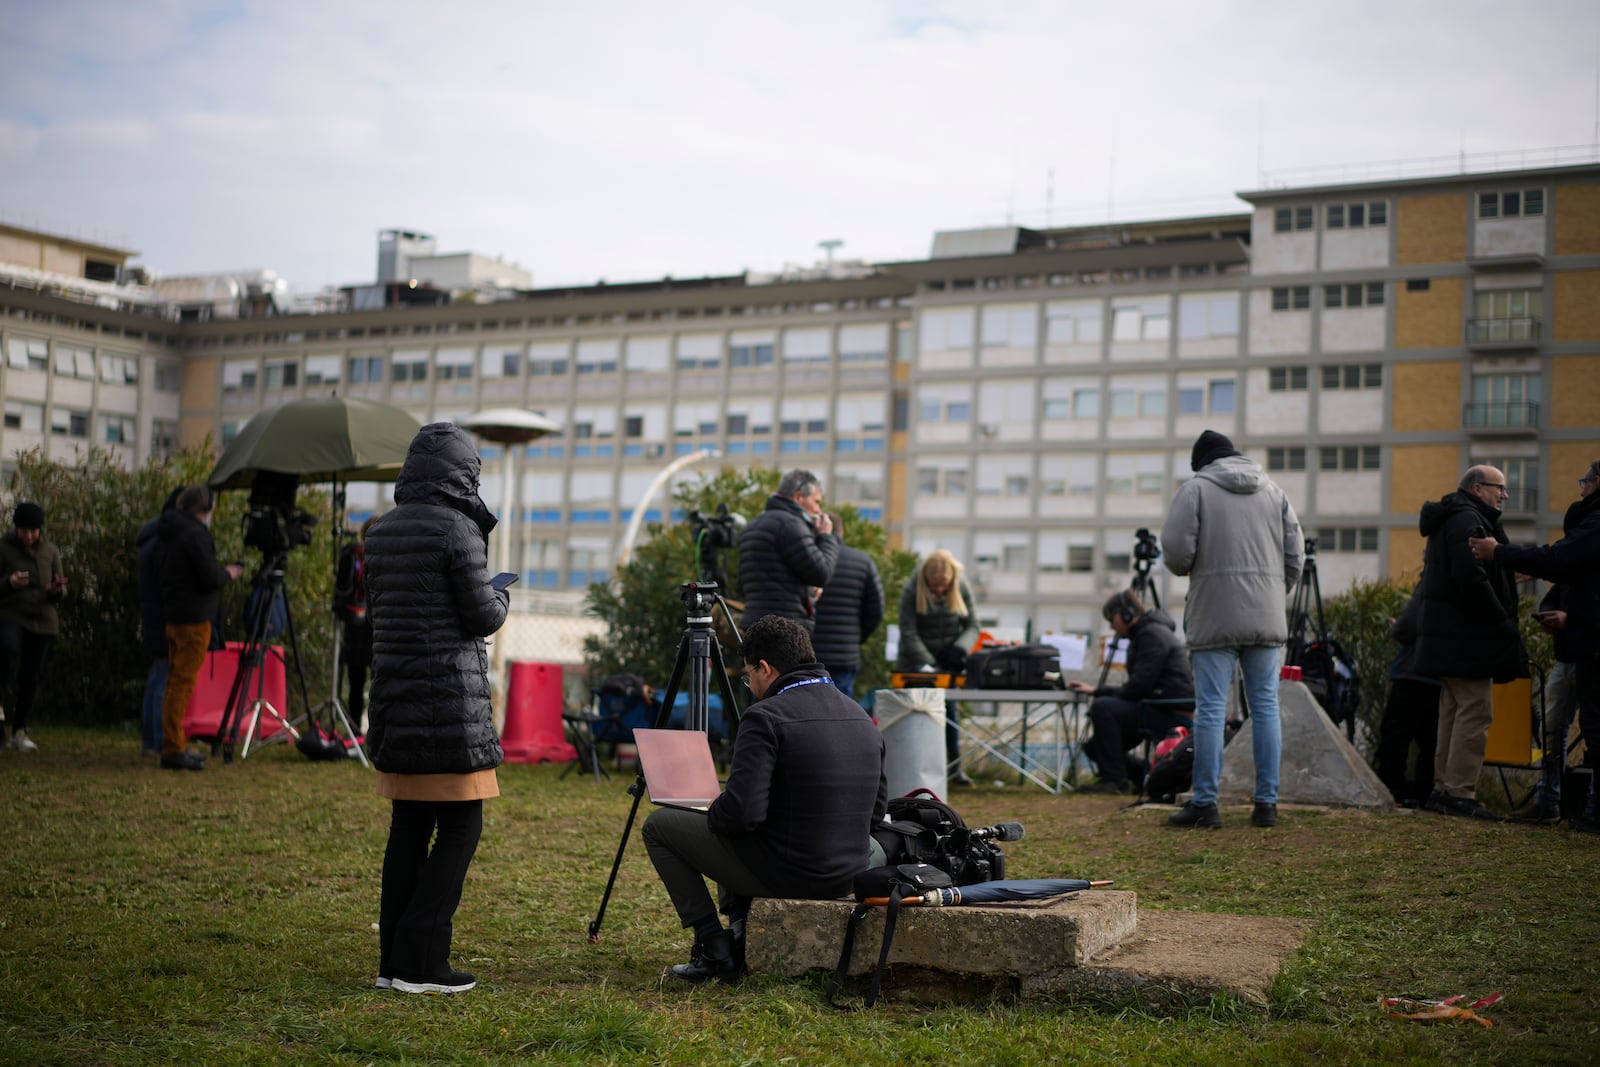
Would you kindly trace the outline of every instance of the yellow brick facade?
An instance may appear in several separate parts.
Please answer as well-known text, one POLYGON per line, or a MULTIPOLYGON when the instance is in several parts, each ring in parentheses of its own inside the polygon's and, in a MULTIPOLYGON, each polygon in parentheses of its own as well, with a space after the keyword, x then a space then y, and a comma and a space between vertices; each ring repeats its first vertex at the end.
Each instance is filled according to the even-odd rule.
POLYGON ((1560 342, 1600 340, 1600 270, 1559 272, 1553 275, 1553 293, 1550 336, 1553 341, 1560 342))
POLYGON ((1407 526, 1391 528, 1390 534, 1387 573, 1390 580, 1406 584, 1414 583, 1422 568, 1425 543, 1414 522, 1407 526))
POLYGON ((1401 515, 1415 515, 1426 500, 1437 499, 1454 489, 1464 469, 1463 453, 1459 444, 1397 445, 1390 452, 1391 475, 1389 511, 1401 515))
POLYGON ((1400 282, 1394 286, 1394 313, 1395 347, 1401 349, 1459 347, 1463 342, 1463 278, 1433 278, 1427 291, 1412 291, 1400 282))
POLYGON ((192 448, 200 446, 205 442, 208 435, 212 435, 212 444, 214 448, 219 444, 214 435, 215 421, 211 415, 185 415, 180 417, 179 424, 178 443, 181 448, 192 448))
POLYGON ((1393 398, 1393 429, 1400 431, 1456 430, 1460 428, 1462 404, 1460 363, 1455 361, 1395 364, 1390 368, 1393 398))
POLYGON ((1590 441, 1570 441, 1554 442, 1549 446, 1550 466, 1550 484, 1547 491, 1547 499, 1543 505, 1548 511, 1563 512, 1578 495, 1577 479, 1583 475, 1591 463, 1600 458, 1600 433, 1590 441))
POLYGON ((1422 196, 1408 196, 1399 198, 1396 209, 1396 263, 1401 264, 1442 263, 1458 263, 1466 258, 1467 197, 1463 194, 1439 194, 1422 196))
POLYGON ((1568 428, 1600 425, 1600 355, 1555 356, 1551 361, 1551 373, 1547 391, 1551 427, 1568 428))
POLYGON ((1559 256, 1600 253, 1600 184, 1561 186, 1556 192, 1554 206, 1555 254, 1559 256))
POLYGON ((220 360, 213 358, 199 358, 185 362, 183 369, 180 400, 183 410, 200 409, 208 411, 215 409, 218 395, 218 376, 220 372, 220 360))

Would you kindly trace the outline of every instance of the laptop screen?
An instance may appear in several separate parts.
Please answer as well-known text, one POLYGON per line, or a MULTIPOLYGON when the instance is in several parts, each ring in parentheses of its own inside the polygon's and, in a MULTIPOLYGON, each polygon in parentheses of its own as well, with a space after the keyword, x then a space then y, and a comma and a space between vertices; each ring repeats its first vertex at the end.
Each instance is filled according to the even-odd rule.
POLYGON ((704 810, 721 792, 707 734, 697 730, 658 729, 636 729, 633 736, 652 803, 704 810))

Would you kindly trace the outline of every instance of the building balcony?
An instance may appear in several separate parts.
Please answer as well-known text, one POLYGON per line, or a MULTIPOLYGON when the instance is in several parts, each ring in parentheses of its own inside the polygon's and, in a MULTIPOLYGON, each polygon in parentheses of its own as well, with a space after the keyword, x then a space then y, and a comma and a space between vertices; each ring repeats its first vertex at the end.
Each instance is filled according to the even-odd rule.
POLYGON ((1543 270, 1546 258, 1541 254, 1534 252, 1509 252, 1505 253, 1473 256, 1468 258, 1468 265, 1474 270, 1480 272, 1513 271, 1526 271, 1543 270))
POLYGON ((1469 318, 1466 325, 1466 346, 1475 351, 1515 351, 1537 349, 1541 342, 1541 319, 1530 317, 1469 318))
POLYGON ((1500 434, 1531 434, 1537 432, 1540 420, 1540 405, 1535 402, 1479 402, 1464 404, 1462 418, 1463 428, 1473 432, 1500 434))

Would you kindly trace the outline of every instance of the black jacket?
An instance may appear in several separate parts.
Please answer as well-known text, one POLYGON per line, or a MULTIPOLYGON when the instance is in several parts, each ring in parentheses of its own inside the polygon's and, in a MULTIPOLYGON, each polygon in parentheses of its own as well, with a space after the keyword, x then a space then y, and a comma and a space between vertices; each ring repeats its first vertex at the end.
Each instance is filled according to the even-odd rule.
POLYGON ((1416 681, 1437 684, 1437 679, 1419 673, 1416 669, 1416 647, 1419 635, 1422 587, 1420 581, 1390 628, 1390 635, 1399 644, 1399 651, 1390 668, 1389 675, 1392 679, 1416 681))
POLYGON ((1428 539, 1420 585, 1422 602, 1415 670, 1425 675, 1440 678, 1490 678, 1502 682, 1526 675, 1526 660, 1517 625, 1518 605, 1515 577, 1512 569, 1498 562, 1479 563, 1471 554, 1466 538, 1478 528, 1504 542, 1506 538, 1498 512, 1478 501, 1466 491, 1458 491, 1422 506, 1418 530, 1428 539))
POLYGON ((979 639, 980 630, 975 612, 976 602, 971 587, 963 576, 958 586, 969 614, 957 615, 943 599, 932 600, 926 613, 918 614, 916 610, 916 590, 921 578, 920 564, 903 589, 900 602, 899 617, 900 635, 895 668, 901 671, 917 671, 940 665, 940 653, 953 646, 966 653, 979 639))
POLYGON ((861 646, 880 625, 884 616, 885 600, 881 578, 871 557, 859 550, 842 545, 833 575, 815 605, 815 624, 813 646, 817 659, 833 671, 851 671, 859 669, 861 661, 861 646))
POLYGON ((1566 626, 1555 635, 1555 653, 1558 660, 1567 662, 1600 657, 1600 492, 1594 492, 1569 509, 1564 524, 1566 536, 1552 544, 1539 547, 1502 544, 1495 549, 1495 562, 1515 571, 1559 583, 1559 609, 1567 612, 1566 626))
POLYGON ((836 534, 818 535, 805 517, 805 512, 792 500, 775 494, 769 497, 764 511, 749 522, 740 537, 738 567, 740 590, 745 606, 740 625, 746 628, 765 615, 778 615, 801 623, 808 631, 814 627, 810 589, 825 587, 833 573, 842 542, 836 534))
MULTIPOLYGON (((212 532, 197 518, 176 509, 163 513, 157 521, 158 559, 162 608, 164 623, 187 625, 218 622, 221 592, 229 580, 229 574, 217 560, 212 532)), ((213 625, 213 647, 217 647, 219 626, 213 625)))
POLYGON ((1128 638, 1126 683, 1119 687, 1103 686, 1096 689, 1095 696, 1114 696, 1124 700, 1173 699, 1194 696, 1194 686, 1187 648, 1177 639, 1175 622, 1164 611, 1152 610, 1133 622, 1128 638))
POLYGON ((741 859, 768 890, 782 897, 825 899, 850 893, 855 875, 868 866, 870 830, 887 811, 883 737, 864 710, 833 687, 822 663, 807 664, 777 678, 764 698, 751 704, 740 718, 726 790, 709 806, 708 826, 715 833, 728 836, 741 859))
POLYGON ((406 774, 467 773, 496 767, 504 756, 492 723, 488 658, 484 638, 498 630, 507 616, 509 593, 492 589, 487 564, 487 535, 496 522, 478 496, 480 461, 467 434, 448 422, 423 426, 412 443, 395 485, 396 508, 372 523, 365 544, 365 585, 373 638, 373 672, 369 704, 370 727, 367 739, 373 763, 381 771, 406 774))
POLYGON ((165 623, 161 597, 159 540, 157 536, 159 522, 159 518, 147 521, 136 533, 136 569, 140 607, 140 632, 142 648, 156 659, 165 659, 168 653, 164 627, 165 623))

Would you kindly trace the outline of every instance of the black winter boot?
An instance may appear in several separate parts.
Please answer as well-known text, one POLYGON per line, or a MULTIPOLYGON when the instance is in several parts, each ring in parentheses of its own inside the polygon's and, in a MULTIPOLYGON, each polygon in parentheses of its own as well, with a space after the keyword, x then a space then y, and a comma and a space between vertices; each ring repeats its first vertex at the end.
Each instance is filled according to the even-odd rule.
POLYGON ((697 940, 688 963, 675 965, 670 969, 673 976, 691 983, 701 983, 714 978, 727 984, 738 980, 738 968, 734 954, 734 936, 731 930, 720 930, 704 940, 697 940))

